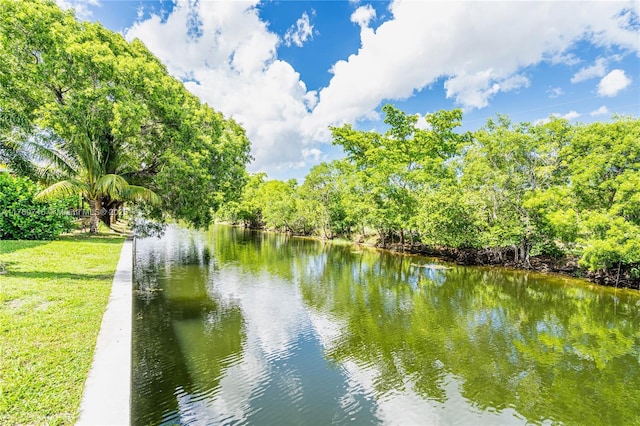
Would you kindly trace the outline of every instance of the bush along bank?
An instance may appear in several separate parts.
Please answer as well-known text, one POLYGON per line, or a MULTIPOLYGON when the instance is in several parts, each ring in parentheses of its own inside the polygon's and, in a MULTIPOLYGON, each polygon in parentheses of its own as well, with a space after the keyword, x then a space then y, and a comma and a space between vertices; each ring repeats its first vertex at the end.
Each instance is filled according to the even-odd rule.
POLYGON ((563 274, 578 278, 583 278, 601 285, 636 289, 640 290, 640 265, 623 265, 621 261, 618 266, 608 269, 600 269, 593 271, 580 266, 580 257, 572 254, 567 254, 554 257, 542 254, 532 255, 526 260, 516 257, 517 248, 460 248, 430 247, 419 244, 408 244, 403 247, 397 244, 390 244, 383 246, 376 244, 377 248, 441 258, 461 265, 478 266, 501 266, 505 267, 538 271, 538 272, 563 274))
POLYGON ((0 239, 25 240, 51 240, 57 238, 61 233, 69 231, 72 227, 73 218, 69 212, 71 200, 36 201, 35 196, 39 190, 38 186, 27 178, 11 176, 7 173, 0 173, 0 239))

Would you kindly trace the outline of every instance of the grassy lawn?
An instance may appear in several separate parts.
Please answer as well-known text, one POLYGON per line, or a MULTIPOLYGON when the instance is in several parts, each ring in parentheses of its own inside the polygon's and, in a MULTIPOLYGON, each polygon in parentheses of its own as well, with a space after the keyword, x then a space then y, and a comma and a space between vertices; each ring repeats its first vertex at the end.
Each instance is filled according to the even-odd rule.
POLYGON ((78 235, 55 241, 0 241, 0 260, 8 271, 0 277, 0 425, 35 424, 72 424, 76 421, 84 384, 90 367, 102 317, 109 297, 111 285, 124 237, 109 235, 92 237, 78 235))

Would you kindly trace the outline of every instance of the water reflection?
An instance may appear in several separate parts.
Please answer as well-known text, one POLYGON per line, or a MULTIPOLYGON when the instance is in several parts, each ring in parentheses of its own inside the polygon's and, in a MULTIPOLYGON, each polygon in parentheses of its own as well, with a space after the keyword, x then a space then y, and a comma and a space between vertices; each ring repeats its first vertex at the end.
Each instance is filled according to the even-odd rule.
POLYGON ((144 239, 137 242, 134 341, 133 418, 136 424, 326 424, 330 423, 439 424, 496 424, 558 422, 570 424, 639 424, 637 408, 640 395, 639 298, 633 293, 594 288, 564 278, 500 270, 446 266, 427 258, 396 255, 220 226, 207 234, 170 228, 162 239, 144 239))

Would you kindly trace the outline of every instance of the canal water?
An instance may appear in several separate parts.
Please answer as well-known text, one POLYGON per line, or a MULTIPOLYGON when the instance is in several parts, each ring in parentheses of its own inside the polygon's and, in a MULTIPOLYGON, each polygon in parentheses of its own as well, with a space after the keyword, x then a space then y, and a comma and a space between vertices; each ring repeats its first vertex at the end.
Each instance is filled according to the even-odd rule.
POLYGON ((585 282, 562 277, 495 268, 466 267, 442 263, 434 259, 333 244, 218 225, 207 232, 170 227, 162 238, 137 239, 134 272, 132 419, 135 425, 177 424, 194 425, 244 424, 266 425, 391 424, 411 425, 546 424, 616 425, 640 424, 640 296, 637 292, 595 287, 585 282))

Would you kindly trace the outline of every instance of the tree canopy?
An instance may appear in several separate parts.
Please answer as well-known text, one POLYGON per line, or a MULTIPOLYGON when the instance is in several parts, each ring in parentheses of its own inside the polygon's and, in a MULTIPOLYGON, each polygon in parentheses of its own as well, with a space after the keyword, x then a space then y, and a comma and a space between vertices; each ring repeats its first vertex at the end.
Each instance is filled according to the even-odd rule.
MULTIPOLYGON (((252 219, 247 224, 300 234, 315 234, 329 239, 339 235, 355 236, 361 240, 377 234, 379 246, 406 249, 450 251, 476 256, 478 262, 507 263, 530 268, 533 255, 558 259, 568 255, 577 255, 582 266, 604 276, 621 269, 628 279, 640 279, 640 119, 620 116, 611 121, 574 125, 557 117, 543 123, 514 123, 506 116, 496 116, 475 132, 456 131, 462 120, 461 110, 442 111, 424 116, 427 126, 418 126, 418 116, 407 114, 388 104, 383 109, 388 130, 384 133, 356 130, 350 125, 332 128, 334 144, 342 146, 346 154, 345 159, 312 167, 303 184, 268 181, 264 175, 250 178, 252 183, 234 205, 237 211, 251 211, 252 219)), ((221 215, 234 221, 239 218, 222 211, 221 215)))
MULTIPOLYGON (((148 188, 160 195, 160 204, 152 209, 157 215, 165 214, 201 227, 211 221, 211 212, 239 191, 244 182, 250 144, 241 126, 212 109, 186 90, 182 83, 169 75, 164 65, 138 39, 128 42, 120 35, 106 29, 100 24, 76 20, 72 11, 61 11, 52 1, 26 2, 0 0, 0 113, 0 158, 19 174, 31 174, 48 183, 74 178, 69 166, 87 146, 91 146, 104 174, 121 176, 129 184, 148 188), (33 167, 26 160, 35 160, 37 167, 33 167)), ((119 201, 103 193, 105 205, 119 201)))

